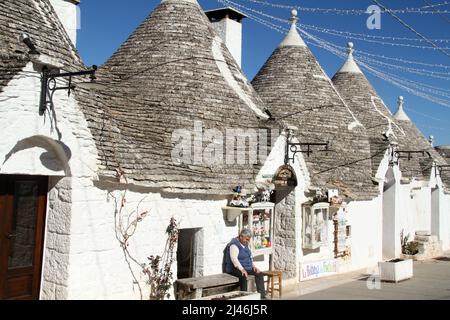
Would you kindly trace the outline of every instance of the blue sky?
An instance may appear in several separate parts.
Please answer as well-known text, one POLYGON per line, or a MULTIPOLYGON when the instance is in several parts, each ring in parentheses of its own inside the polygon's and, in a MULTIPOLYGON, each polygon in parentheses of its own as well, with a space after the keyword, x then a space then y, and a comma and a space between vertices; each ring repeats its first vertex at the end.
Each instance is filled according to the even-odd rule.
MULTIPOLYGON (((388 73, 415 83, 407 86, 415 90, 420 89, 433 99, 437 98, 442 100, 444 105, 425 99, 370 74, 363 70, 377 91, 391 110, 395 112, 397 97, 402 94, 405 98, 406 111, 426 137, 433 134, 436 145, 450 144, 450 50, 444 49, 449 55, 440 51, 413 47, 416 46, 427 47, 431 46, 423 41, 403 40, 391 38, 405 38, 420 39, 415 34, 386 13, 381 14, 381 29, 369 30, 366 24, 369 14, 344 14, 328 13, 316 10, 312 11, 299 10, 299 23, 308 26, 307 32, 339 46, 344 47, 348 41, 353 41, 356 50, 364 51, 363 57, 376 60, 370 62, 377 72, 388 73), (392 59, 384 59, 379 56, 385 56, 392 59), (400 59, 408 62, 402 62, 394 59, 400 59), (353 34, 342 34, 348 32, 353 34)), ((78 49, 86 64, 102 64, 110 57, 155 7, 161 1, 157 0, 136 0, 130 1, 108 0, 82 0, 80 5, 81 27, 78 33, 78 49)), ((243 69, 250 81, 281 41, 285 35, 257 22, 253 19, 245 19, 243 23, 243 69)), ((446 13, 437 14, 397 13, 403 21, 428 38, 435 39, 450 39, 450 14, 446 13)), ((365 10, 375 3, 369 0, 269 0, 271 4, 291 5, 309 8, 323 8, 365 10)), ((230 0, 242 6, 242 10, 277 25, 287 28, 287 24, 268 17, 269 15, 278 18, 289 19, 291 9, 259 4, 251 0, 230 0)), ((342 64, 343 59, 317 46, 308 45, 328 75, 332 77, 342 64)), ((420 8, 428 5, 447 3, 442 0, 378 0, 390 9, 420 8)), ((202 7, 206 10, 225 6, 217 0, 198 0, 202 7)), ((439 10, 450 12, 450 4, 423 9, 423 11, 439 10)), ((435 42, 438 47, 450 48, 450 41, 435 42)))

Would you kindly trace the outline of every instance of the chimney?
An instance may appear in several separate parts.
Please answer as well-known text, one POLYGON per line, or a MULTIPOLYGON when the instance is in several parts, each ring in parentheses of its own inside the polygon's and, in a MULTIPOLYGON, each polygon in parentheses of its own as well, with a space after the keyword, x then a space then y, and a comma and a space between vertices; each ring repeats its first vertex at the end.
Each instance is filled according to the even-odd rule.
POLYGON ((75 47, 77 43, 77 31, 80 27, 79 18, 79 6, 80 0, 50 0, 53 7, 56 12, 59 19, 66 31, 75 47))
POLYGON ((247 17, 246 15, 230 7, 206 11, 205 12, 206 16, 208 17, 214 28, 218 34, 222 39, 230 52, 239 66, 241 67, 242 55, 242 19, 247 17))

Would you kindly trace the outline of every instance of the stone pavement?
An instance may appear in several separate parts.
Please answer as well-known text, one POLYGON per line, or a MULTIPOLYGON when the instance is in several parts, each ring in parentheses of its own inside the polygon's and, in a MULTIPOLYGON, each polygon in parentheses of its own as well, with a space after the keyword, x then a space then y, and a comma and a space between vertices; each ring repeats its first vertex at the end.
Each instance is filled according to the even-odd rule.
POLYGON ((395 300, 399 299, 404 300, 450 300, 450 252, 446 252, 442 257, 434 259, 414 262, 414 275, 412 279, 407 280, 397 283, 391 283, 375 281, 367 281, 368 276, 365 272, 365 270, 308 281, 292 286, 287 287, 283 295, 283 300, 352 300, 395 300), (372 291, 369 287, 375 288, 372 291))

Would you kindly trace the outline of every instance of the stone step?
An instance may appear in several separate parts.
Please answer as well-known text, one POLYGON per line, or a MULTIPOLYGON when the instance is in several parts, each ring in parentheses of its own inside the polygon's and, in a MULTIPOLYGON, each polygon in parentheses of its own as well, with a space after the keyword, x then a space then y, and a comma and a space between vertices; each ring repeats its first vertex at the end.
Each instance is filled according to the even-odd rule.
POLYGON ((430 236, 431 234, 431 232, 429 231, 416 231, 415 234, 417 236, 430 236))
POLYGON ((420 235, 416 235, 415 237, 415 241, 424 242, 438 242, 438 237, 436 235, 424 236, 420 235))

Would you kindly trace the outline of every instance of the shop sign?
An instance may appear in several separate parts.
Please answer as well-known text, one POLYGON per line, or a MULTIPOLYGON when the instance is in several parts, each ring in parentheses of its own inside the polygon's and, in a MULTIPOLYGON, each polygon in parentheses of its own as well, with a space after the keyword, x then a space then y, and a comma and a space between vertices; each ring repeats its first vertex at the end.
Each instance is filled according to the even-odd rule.
POLYGON ((280 167, 275 176, 272 182, 276 185, 274 186, 283 187, 293 187, 297 186, 297 179, 292 167, 288 166, 289 165, 285 165, 281 167, 280 167))
POLYGON ((335 274, 337 273, 337 265, 336 260, 332 259, 333 260, 328 260, 306 263, 302 263, 300 266, 300 281, 310 280, 312 279, 319 278, 335 274))

